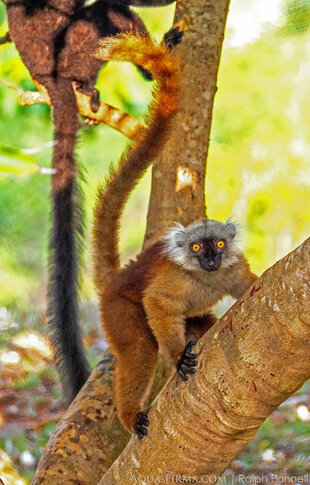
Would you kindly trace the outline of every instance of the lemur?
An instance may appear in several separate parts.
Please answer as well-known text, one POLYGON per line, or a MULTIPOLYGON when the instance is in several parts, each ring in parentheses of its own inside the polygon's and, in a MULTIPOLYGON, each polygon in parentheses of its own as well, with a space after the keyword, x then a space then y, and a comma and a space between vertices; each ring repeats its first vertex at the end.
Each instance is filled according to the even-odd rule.
POLYGON ((123 156, 117 168, 112 169, 104 186, 99 189, 94 217, 93 232, 95 282, 99 298, 102 323, 110 348, 116 359, 115 383, 116 405, 119 418, 125 428, 143 438, 148 432, 149 418, 144 407, 154 376, 158 351, 175 364, 180 377, 185 381, 195 370, 197 354, 192 353, 193 340, 186 345, 187 335, 192 334, 199 339, 216 319, 210 308, 227 293, 238 299, 257 277, 250 270, 247 261, 234 242, 237 227, 231 222, 224 223, 213 220, 200 220, 186 227, 177 224, 161 239, 140 253, 135 261, 130 261, 124 268, 120 268, 120 258, 118 249, 120 218, 129 195, 139 179, 161 149, 167 137, 172 120, 178 108, 180 77, 179 59, 168 51, 164 44, 154 45, 151 40, 138 36, 122 36, 102 41, 96 55, 103 59, 126 60, 143 66, 150 71, 157 82, 157 88, 149 109, 147 127, 140 131, 130 148, 123 156))
MULTIPOLYGON (((49 325, 56 354, 56 364, 61 377, 63 390, 68 402, 72 400, 89 375, 89 368, 83 349, 79 325, 78 288, 78 265, 83 234, 82 214, 80 200, 81 194, 77 181, 79 172, 74 156, 77 133, 79 128, 78 111, 72 84, 77 83, 80 90, 91 96, 91 105, 93 112, 99 108, 99 94, 94 88, 99 70, 104 62, 91 55, 97 47, 100 38, 123 32, 142 32, 147 39, 148 35, 142 20, 130 9, 130 5, 151 6, 170 4, 173 0, 98 0, 85 7, 85 0, 6 0, 10 35, 33 79, 44 85, 48 92, 53 108, 54 135, 55 143, 52 163, 55 173, 52 178, 53 220, 50 243, 51 252, 49 273, 48 304, 49 325)), ((170 48, 180 41, 181 33, 178 29, 171 29, 164 38, 170 48)), ((141 66, 140 70, 147 79, 151 79, 150 73, 141 66)))

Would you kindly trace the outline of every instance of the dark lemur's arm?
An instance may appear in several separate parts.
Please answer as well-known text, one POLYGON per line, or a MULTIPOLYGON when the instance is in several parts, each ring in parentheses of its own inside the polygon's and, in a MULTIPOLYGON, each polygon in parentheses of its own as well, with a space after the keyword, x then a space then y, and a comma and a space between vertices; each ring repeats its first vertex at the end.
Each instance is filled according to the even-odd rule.
POLYGON ((176 280, 174 268, 169 261, 157 271, 158 272, 144 292, 143 305, 148 318, 148 323, 158 343, 160 352, 170 361, 176 366, 184 350, 186 342, 185 337, 185 316, 188 298, 187 287, 183 283, 176 280))

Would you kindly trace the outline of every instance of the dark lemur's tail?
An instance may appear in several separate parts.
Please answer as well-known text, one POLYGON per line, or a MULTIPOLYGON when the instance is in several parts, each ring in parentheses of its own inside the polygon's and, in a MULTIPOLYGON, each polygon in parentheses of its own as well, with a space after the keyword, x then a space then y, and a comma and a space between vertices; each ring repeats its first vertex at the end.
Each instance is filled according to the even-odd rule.
POLYGON ((53 155, 53 168, 57 171, 52 177, 53 220, 51 238, 51 247, 49 283, 48 295, 49 299, 48 307, 49 323, 52 339, 56 354, 56 365, 60 375, 64 395, 70 403, 89 376, 89 367, 84 353, 79 324, 78 283, 78 268, 82 230, 82 220, 80 195, 77 179, 77 170, 74 158, 74 150, 77 132, 79 128, 78 113, 74 94, 70 80, 58 79, 52 86, 48 86, 52 104, 55 129, 54 138, 56 142, 53 155))
POLYGON ((93 231, 95 283, 99 296, 103 293, 107 284, 119 268, 120 262, 118 244, 118 235, 121 215, 125 204, 130 193, 147 168, 162 149, 169 132, 170 122, 177 110, 180 84, 180 68, 178 59, 170 52, 164 42, 158 45, 153 42, 149 37, 135 34, 122 34, 102 40, 95 56, 102 60, 129 61, 150 71, 157 85, 153 95, 153 100, 149 108, 146 127, 141 128, 135 137, 131 146, 121 159, 117 168, 112 169, 104 186, 99 189, 95 211, 93 231))

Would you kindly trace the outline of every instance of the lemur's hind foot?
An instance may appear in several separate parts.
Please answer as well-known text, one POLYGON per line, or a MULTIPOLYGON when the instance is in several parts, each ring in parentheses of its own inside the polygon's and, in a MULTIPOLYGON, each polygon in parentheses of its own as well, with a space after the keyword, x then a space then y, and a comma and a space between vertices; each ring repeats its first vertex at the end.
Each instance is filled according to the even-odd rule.
POLYGON ((134 426, 134 431, 137 435, 139 439, 141 439, 146 435, 148 434, 148 427, 150 423, 148 416, 148 411, 149 413, 150 408, 147 409, 138 413, 137 412, 137 417, 136 422, 134 426))

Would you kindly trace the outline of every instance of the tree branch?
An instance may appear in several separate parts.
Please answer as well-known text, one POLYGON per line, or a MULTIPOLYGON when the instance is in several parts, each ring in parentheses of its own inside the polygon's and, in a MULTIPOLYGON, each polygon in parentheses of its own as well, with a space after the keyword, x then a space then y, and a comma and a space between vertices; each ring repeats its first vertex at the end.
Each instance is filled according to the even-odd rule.
POLYGON ((102 479, 100 485, 127 485, 144 476, 160 477, 163 483, 177 483, 164 479, 179 475, 204 478, 204 483, 221 475, 231 462, 252 438, 267 416, 301 386, 310 376, 310 362, 308 358, 310 339, 310 237, 300 246, 264 273, 198 343, 195 351, 199 354, 197 373, 185 384, 176 375, 167 385, 149 414, 151 423, 148 436, 141 442, 136 438, 132 439, 122 454, 102 479))
MULTIPOLYGON (((96 122, 102 122, 122 133, 129 138, 132 138, 135 133, 141 125, 136 119, 123 111, 108 104, 101 102, 97 112, 93 112, 91 108, 91 97, 77 90, 75 85, 73 82, 73 87, 75 94, 78 108, 81 115, 96 122)), ((0 83, 11 89, 15 90, 19 98, 19 102, 21 106, 40 104, 51 104, 47 90, 43 85, 34 80, 37 91, 26 91, 0 79, 0 83)))
MULTIPOLYGON (((65 476, 68 483, 77 483, 81 485, 97 484, 100 479, 119 455, 130 439, 130 435, 119 422, 115 408, 115 398, 112 385, 114 377, 114 360, 110 353, 105 352, 104 358, 97 366, 55 429, 44 451, 38 466, 32 485, 63 485, 65 476)), ((165 365, 161 357, 158 364, 156 375, 149 402, 153 401, 171 374, 171 367, 165 365)))
POLYGON ((105 471, 119 455, 129 439, 129 434, 119 422, 115 412, 114 394, 112 390, 112 385, 114 370, 114 358, 106 352, 105 358, 99 363, 86 383, 57 426, 44 452, 37 469, 32 485, 46 484, 59 485, 66 483, 78 483, 79 485, 96 484, 105 471))

